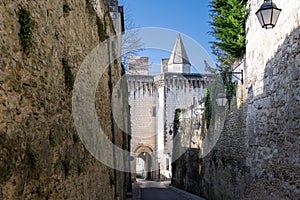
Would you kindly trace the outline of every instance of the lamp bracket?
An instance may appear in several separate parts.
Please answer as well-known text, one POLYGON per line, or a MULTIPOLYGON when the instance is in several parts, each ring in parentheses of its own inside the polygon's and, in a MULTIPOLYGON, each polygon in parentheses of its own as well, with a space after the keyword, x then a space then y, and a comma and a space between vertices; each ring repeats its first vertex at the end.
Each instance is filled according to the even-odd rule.
POLYGON ((243 77, 243 70, 239 71, 241 72, 232 72, 234 71, 228 72, 221 72, 221 74, 229 74, 234 77, 241 81, 242 85, 244 83, 243 80, 244 82, 243 77), (236 76, 239 75, 240 75, 240 77, 236 76))
POLYGON ((239 80, 240 80, 243 85, 243 70, 239 71, 241 72, 231 72, 232 76, 233 76, 239 80), (239 77, 235 75, 240 75, 240 77, 239 77))

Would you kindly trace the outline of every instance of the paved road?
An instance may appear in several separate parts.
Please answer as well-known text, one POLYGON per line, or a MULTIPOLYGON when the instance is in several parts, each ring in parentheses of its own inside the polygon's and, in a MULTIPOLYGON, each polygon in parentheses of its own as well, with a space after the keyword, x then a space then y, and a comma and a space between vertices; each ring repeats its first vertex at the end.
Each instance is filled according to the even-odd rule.
POLYGON ((181 196, 180 196, 176 193, 168 188, 167 189, 167 184, 168 186, 169 182, 159 182, 149 181, 145 181, 144 183, 143 181, 140 187, 141 189, 141 199, 144 200, 183 200, 181 196))
POLYGON ((141 191, 142 200, 181 200, 185 199, 177 193, 167 188, 142 188, 141 191))
POLYGON ((186 200, 193 199, 197 200, 199 199, 204 200, 199 197, 193 198, 189 195, 185 195, 188 193, 183 194, 183 192, 178 192, 180 191, 174 188, 170 187, 169 186, 170 182, 164 182, 144 181, 139 181, 139 187, 141 188, 140 193, 141 191, 141 200, 186 200))

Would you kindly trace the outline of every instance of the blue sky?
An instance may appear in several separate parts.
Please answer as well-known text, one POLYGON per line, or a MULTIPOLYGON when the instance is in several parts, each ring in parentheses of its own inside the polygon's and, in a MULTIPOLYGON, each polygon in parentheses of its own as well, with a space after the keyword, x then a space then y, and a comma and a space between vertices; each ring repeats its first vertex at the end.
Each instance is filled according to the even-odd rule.
MULTIPOLYGON (((209 16, 209 4, 210 0, 188 0, 184 1, 174 0, 123 0, 125 8, 126 15, 130 17, 137 27, 141 28, 146 27, 159 27, 173 30, 184 34, 194 40, 203 47, 213 60, 215 59, 211 52, 210 46, 209 42, 215 39, 207 33, 210 31, 209 21, 211 20, 209 16)), ((156 51, 152 51, 147 50, 138 54, 145 56, 150 56, 151 63, 159 63, 161 57, 169 57, 169 52, 156 51)), ((170 38, 174 43, 177 36, 171 36, 175 39, 170 38)), ((182 39, 185 43, 185 38, 182 39)), ((173 44, 169 47, 172 48, 173 44)), ((188 48, 187 51, 191 51, 188 48)))

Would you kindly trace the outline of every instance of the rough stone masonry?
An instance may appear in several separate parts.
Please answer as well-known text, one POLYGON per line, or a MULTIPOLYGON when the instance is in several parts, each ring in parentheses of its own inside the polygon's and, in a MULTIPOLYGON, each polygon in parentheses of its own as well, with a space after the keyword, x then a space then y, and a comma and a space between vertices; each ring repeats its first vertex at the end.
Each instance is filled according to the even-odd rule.
POLYGON ((245 73, 245 80, 243 85, 239 82, 237 94, 231 105, 231 110, 227 112, 223 131, 214 149, 203 159, 194 158, 193 151, 183 156, 180 161, 182 170, 186 174, 178 178, 182 188, 210 199, 285 199, 299 199, 300 193, 300 107, 300 90, 299 86, 300 70, 300 0, 287 3, 283 0, 273 1, 282 11, 274 29, 262 29, 255 14, 263 2, 259 0, 248 0, 247 7, 249 13, 246 23, 246 53, 244 61, 241 66, 245 73), (187 166, 192 166, 197 169, 192 172, 186 169, 187 166), (199 163, 198 167, 195 162, 199 163))
MULTIPOLYGON (((95 0, 79 1, 69 0, 61 1, 57 0, 45 1, 2 0, 0 4, 0 125, 0 199, 114 199, 115 188, 118 188, 121 200, 125 195, 125 175, 120 172, 118 182, 116 183, 113 170, 105 166, 92 157, 82 144, 73 124, 71 105, 72 89, 77 70, 85 57, 95 46, 107 36, 115 33, 112 24, 107 7, 103 0, 95 0)), ((111 114, 109 76, 108 71, 100 78, 97 94, 98 99, 96 105, 100 122, 108 136, 111 140, 112 136, 110 118, 111 114)), ((117 145, 126 148, 129 139, 117 128, 117 145)), ((114 85, 120 77, 122 73, 116 62, 112 69, 114 85)), ((107 55, 100 55, 101 59, 106 59, 107 55)))

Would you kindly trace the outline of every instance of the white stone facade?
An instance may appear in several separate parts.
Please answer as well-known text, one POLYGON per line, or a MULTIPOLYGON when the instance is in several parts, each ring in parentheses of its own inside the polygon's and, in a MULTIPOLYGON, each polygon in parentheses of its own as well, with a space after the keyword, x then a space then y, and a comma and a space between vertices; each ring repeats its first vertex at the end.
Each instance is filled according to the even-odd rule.
POLYGON ((129 99, 131 118, 132 137, 131 144, 131 152, 137 153, 131 165, 133 171, 135 171, 136 165, 136 158, 142 153, 141 148, 146 147, 145 152, 151 154, 151 169, 145 169, 153 171, 152 176, 147 178, 158 179, 170 179, 172 174, 171 168, 173 141, 173 135, 168 134, 170 130, 169 126, 173 121, 176 108, 184 109, 190 107, 193 103, 194 98, 200 100, 204 97, 206 82, 211 80, 214 76, 205 74, 194 74, 190 73, 190 64, 179 34, 172 53, 170 59, 162 58, 162 73, 155 76, 151 76, 144 73, 148 71, 148 65, 141 61, 149 61, 144 57, 140 57, 132 58, 131 61, 134 65, 129 66, 129 72, 127 77, 129 93, 129 99), (142 63, 142 66, 137 66, 136 63, 142 63))

